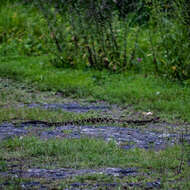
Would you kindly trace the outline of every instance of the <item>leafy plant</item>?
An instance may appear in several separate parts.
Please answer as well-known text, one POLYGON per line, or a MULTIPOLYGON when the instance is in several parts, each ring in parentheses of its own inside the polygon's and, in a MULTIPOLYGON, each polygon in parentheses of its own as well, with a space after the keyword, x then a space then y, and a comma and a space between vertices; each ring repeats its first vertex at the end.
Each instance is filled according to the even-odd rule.
MULTIPOLYGON (((34 3, 41 11, 47 21, 50 34, 50 38, 54 44, 52 54, 54 58, 53 63, 57 66, 69 66, 84 65, 100 69, 106 68, 115 71, 119 71, 120 69, 130 67, 131 63, 136 55, 136 45, 131 49, 132 55, 128 57, 127 51, 128 47, 127 44, 129 28, 136 15, 135 13, 131 14, 131 9, 124 12, 123 8, 117 3, 110 1, 92 1, 90 0, 82 3, 81 1, 65 1, 64 3, 61 1, 54 1, 48 0, 45 5, 42 1, 34 1, 34 3)), ((133 6, 133 11, 140 11, 136 3, 135 9, 133 6)), ((124 1, 121 3, 126 6, 130 2, 124 1)), ((135 37, 135 44, 137 40, 135 37)))
POLYGON ((189 35, 189 29, 185 23, 185 19, 183 11, 185 7, 185 4, 183 0, 179 1, 174 1, 167 4, 163 8, 162 1, 152 1, 152 11, 150 23, 150 40, 152 48, 153 61, 155 65, 156 71, 174 78, 181 80, 189 78, 190 76, 189 67, 190 69, 190 57, 189 52, 190 48, 189 35))

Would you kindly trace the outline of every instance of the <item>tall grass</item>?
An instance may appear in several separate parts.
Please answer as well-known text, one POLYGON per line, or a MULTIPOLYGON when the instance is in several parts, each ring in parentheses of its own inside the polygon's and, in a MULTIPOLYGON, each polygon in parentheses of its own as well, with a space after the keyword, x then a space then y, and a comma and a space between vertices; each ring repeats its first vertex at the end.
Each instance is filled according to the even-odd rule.
POLYGON ((40 55, 48 52, 47 46, 48 40, 46 36, 47 32, 45 25, 45 22, 41 15, 32 7, 21 4, 19 1, 5 1, 0 7, 0 56, 21 56, 40 55))
POLYGON ((115 1, 102 0, 96 1, 89 0, 84 3, 80 1, 55 1, 49 0, 44 4, 42 0, 37 1, 35 0, 26 1, 5 1, 0 7, 0 55, 5 56, 13 54, 18 56, 23 55, 41 55, 48 54, 53 65, 60 67, 91 67, 102 70, 106 68, 114 72, 119 72, 132 70, 136 72, 155 73, 168 77, 187 81, 190 77, 190 56, 189 52, 190 48, 190 34, 188 25, 189 19, 188 5, 186 0, 178 0, 164 2, 152 0, 130 1, 123 0, 119 3, 115 1))
POLYGON ((187 15, 186 9, 187 3, 183 0, 175 1, 169 4, 166 4, 164 8, 161 1, 153 1, 151 16, 149 27, 150 27, 149 34, 151 44, 153 61, 155 65, 156 70, 160 73, 176 78, 180 80, 187 79, 190 77, 190 56, 189 52, 190 50, 190 40, 189 35, 190 33, 189 28, 186 23, 186 13, 187 15))

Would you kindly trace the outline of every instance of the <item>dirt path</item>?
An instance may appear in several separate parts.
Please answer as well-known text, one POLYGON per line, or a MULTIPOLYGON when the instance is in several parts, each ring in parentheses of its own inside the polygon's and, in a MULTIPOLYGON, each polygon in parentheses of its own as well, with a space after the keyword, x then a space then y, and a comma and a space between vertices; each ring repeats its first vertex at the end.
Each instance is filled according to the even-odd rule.
MULTIPOLYGON (((44 124, 33 124, 25 122, 39 116, 43 121, 50 118, 54 119, 54 116, 64 114, 71 120, 75 117, 84 117, 95 116, 108 117, 118 119, 132 119, 137 120, 150 119, 156 116, 151 112, 136 111, 130 107, 121 107, 116 105, 112 105, 99 101, 93 103, 86 100, 77 100, 63 98, 60 94, 50 94, 38 92, 38 96, 35 96, 36 93, 20 89, 14 89, 11 85, 5 88, 5 92, 4 100, 0 102, 2 110, 1 114, 0 133, 0 144, 16 137, 21 138, 33 136, 39 137, 43 141, 50 139, 57 139, 61 140, 68 139, 80 139, 85 138, 100 139, 106 142, 114 142, 118 147, 126 151, 133 150, 137 148, 147 151, 151 150, 156 152, 180 143, 183 133, 183 139, 190 141, 190 134, 186 131, 189 131, 190 125, 186 124, 169 123, 161 119, 158 123, 149 123, 139 126, 134 124, 98 123, 93 124, 87 123, 84 125, 70 124, 57 127, 55 126, 48 126, 44 124), (11 94, 13 90, 18 96, 11 94), (25 115, 23 116, 23 112, 30 112, 25 115), (41 112, 45 115, 40 116, 41 112)), ((22 189, 57 189, 61 179, 63 184, 62 189, 141 189, 157 189, 161 188, 161 184, 160 179, 156 178, 152 179, 154 172, 142 172, 141 168, 135 167, 122 168, 118 167, 101 167, 97 169, 89 168, 85 169, 81 168, 62 168, 56 167, 53 169, 49 169, 42 167, 34 167, 27 163, 23 163, 21 159, 14 158, 10 154, 6 160, 2 154, 0 162, 6 165, 6 170, 0 165, 0 176, 5 180, 0 183, 0 189, 5 189, 10 186, 9 181, 17 179, 29 179, 29 181, 22 180, 15 182, 22 189), (99 179, 99 175, 107 176, 110 180, 104 179, 99 179), (142 178, 144 182, 142 183, 137 180, 142 178), (93 175, 97 176, 93 181, 93 175), (77 177, 81 178, 77 182, 77 177), (133 179, 130 183, 128 179, 133 179), (83 175, 85 180, 81 179, 83 175), (75 181, 71 180, 75 177, 75 181), (52 188, 52 183, 54 184, 52 188)))
MULTIPOLYGON (((83 138, 87 137, 104 139, 106 141, 114 141, 121 147, 125 149, 136 148, 153 149, 157 150, 165 148, 166 146, 173 145, 179 141, 181 137, 181 134, 173 133, 162 133, 154 132, 150 130, 144 131, 146 130, 132 128, 128 127, 123 127, 108 125, 110 126, 101 125, 95 126, 89 125, 85 126, 69 125, 57 127, 51 127, 41 124, 24 124, 16 125, 8 123, 3 123, 5 124, 0 125, 0 138, 1 140, 9 138, 16 136, 21 137, 33 134, 40 137, 41 139, 60 138, 58 139, 71 138, 83 138)), ((190 139, 190 134, 185 134, 183 138, 190 139)), ((146 127, 153 127, 151 123, 146 127)), ((164 123, 161 124, 164 125, 164 123)), ((159 126, 159 124, 156 125, 159 126)))

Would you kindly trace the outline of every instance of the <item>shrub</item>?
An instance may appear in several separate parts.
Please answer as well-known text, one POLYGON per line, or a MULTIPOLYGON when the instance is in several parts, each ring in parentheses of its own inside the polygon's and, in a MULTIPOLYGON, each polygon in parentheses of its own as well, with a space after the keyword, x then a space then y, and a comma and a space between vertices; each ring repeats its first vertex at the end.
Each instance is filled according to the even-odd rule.
POLYGON ((160 1, 152 0, 122 0, 118 1, 114 0, 99 0, 95 1, 91 0, 84 1, 80 0, 45 0, 45 4, 43 0, 24 0, 20 1, 5 1, 5 4, 0 6, 0 51, 1 55, 11 54, 36 55, 49 54, 52 64, 58 67, 92 67, 98 69, 108 69, 115 72, 120 72, 124 70, 133 70, 137 72, 156 72, 161 75, 182 80, 190 78, 190 63, 189 59, 190 43, 190 33, 189 26, 190 18, 189 5, 187 0, 158 0, 160 1))
POLYGON ((163 10, 162 1, 153 1, 151 18, 150 25, 150 32, 155 33, 150 35, 150 40, 152 44, 152 50, 153 58, 156 70, 161 73, 181 80, 190 78, 190 55, 189 53, 190 49, 189 32, 189 28, 186 24, 186 19, 184 11, 186 6, 183 0, 178 1, 174 1, 167 6, 163 10), (152 37, 155 36, 155 39, 152 37))
MULTIPOLYGON (((43 14, 47 21, 50 32, 50 38, 54 43, 52 55, 54 55, 53 63, 60 66, 69 66, 84 65, 93 67, 99 69, 107 68, 113 71, 117 71, 131 66, 136 54, 136 46, 130 49, 131 55, 127 54, 127 44, 129 27, 137 16, 134 11, 138 12, 139 8, 136 3, 132 8, 125 10, 117 3, 113 1, 104 0, 94 1, 90 0, 83 2, 79 1, 62 1, 58 0, 56 1, 48 0, 45 5, 42 1, 34 1, 35 4, 43 14), (133 13, 130 12, 133 10, 133 13)), ((130 2, 126 1, 122 1, 122 5, 126 7, 130 2)))

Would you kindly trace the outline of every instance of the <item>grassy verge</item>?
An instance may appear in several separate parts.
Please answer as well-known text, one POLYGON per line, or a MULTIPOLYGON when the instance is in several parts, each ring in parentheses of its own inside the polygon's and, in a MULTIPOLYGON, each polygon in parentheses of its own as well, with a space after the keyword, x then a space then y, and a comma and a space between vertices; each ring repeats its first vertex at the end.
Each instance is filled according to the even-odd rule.
MULTIPOLYGON (((120 109, 110 110, 110 112, 118 112, 122 110, 124 116, 132 118, 130 111, 137 112, 139 110, 146 112, 150 111, 164 119, 172 121, 178 120, 190 122, 190 114, 189 110, 190 106, 190 87, 186 85, 164 79, 154 75, 152 62, 150 58, 151 50, 148 40, 148 32, 144 28, 139 35, 141 39, 139 43, 144 51, 140 57, 145 57, 138 63, 142 65, 137 67, 136 72, 124 72, 121 74, 113 74, 107 71, 96 71, 83 68, 83 70, 77 69, 56 68, 49 62, 50 56, 43 54, 48 54, 53 47, 48 38, 46 24, 42 17, 36 10, 10 1, 8 4, 0 6, 0 77, 6 78, 0 81, 0 123, 27 120, 44 120, 50 122, 66 121, 71 119, 76 120, 98 115, 103 113, 97 113, 91 112, 80 114, 59 111, 45 110, 37 108, 19 107, 21 105, 33 103, 65 103, 64 97, 70 97, 72 101, 80 98, 84 98, 89 101, 103 100, 112 103, 117 103, 127 109, 120 109), (9 83, 14 80, 19 82, 11 84, 9 83), (149 74, 142 73, 147 71, 149 74), (142 72, 140 75, 137 71, 142 72)), ((159 151, 136 149, 126 151, 118 147, 114 141, 106 142, 101 139, 86 138, 76 139, 55 139, 43 140, 33 136, 38 133, 38 128, 25 137, 7 138, 0 143, 0 172, 11 172, 15 169, 26 171, 28 169, 33 167, 44 168, 56 168, 67 167, 75 169, 91 169, 111 167, 119 167, 123 168, 132 167, 137 167, 143 175, 131 176, 120 178, 99 174, 80 176, 65 179, 62 181, 47 182, 51 189, 59 189, 70 188, 70 184, 75 183, 85 183, 90 184, 115 182, 120 184, 127 183, 144 183, 157 180, 161 181, 161 189, 190 189, 190 185, 189 180, 190 172, 188 163, 189 159, 189 146, 183 145, 184 146, 176 145, 159 151), (15 164, 15 168, 11 167, 15 164)), ((25 181, 34 181, 34 179, 26 179, 22 176, 12 177, 7 177, 0 175, 0 188, 11 189, 21 189, 25 181)), ((174 44, 172 40, 171 48, 176 51, 175 47, 179 48, 184 37, 174 44)), ((175 65, 169 69, 173 72, 177 72, 175 65)), ((160 39, 166 39, 166 45, 170 38, 166 36, 160 39)), ((175 57, 178 62, 176 54, 171 54, 172 61, 175 57)), ((129 50, 134 44, 129 41, 129 50)), ((64 133, 69 134, 72 130, 65 130, 64 133)), ((157 35, 155 32, 153 39, 157 40, 157 35)), ((136 114, 136 120, 140 118, 140 114, 136 114)), ((186 60, 188 56, 183 52, 186 60)), ((181 51, 188 48, 180 48, 181 51)), ((161 58, 166 54, 160 54, 161 58)), ((183 125, 178 125, 181 129, 183 125)), ((68 54, 73 53, 72 50, 68 54)))
MULTIPOLYGON (((97 169, 95 168, 118 167, 124 168, 131 167, 138 167, 139 172, 143 172, 145 176, 139 175, 125 179, 121 179, 114 177, 114 180, 121 183, 131 182, 145 182, 160 179, 164 187, 170 181, 175 181, 174 187, 180 187, 181 183, 184 186, 188 187, 189 170, 186 164, 186 155, 183 161, 185 161, 184 168, 180 174, 177 175, 180 163, 181 150, 179 146, 172 147, 162 151, 157 152, 151 151, 145 151, 137 149, 126 151, 121 149, 113 142, 107 142, 100 140, 87 138, 71 140, 71 139, 43 141, 35 137, 25 137, 23 138, 16 138, 3 141, 0 146, 0 157, 2 164, 4 161, 4 166, 3 171, 9 170, 10 164, 6 165, 6 160, 12 160, 12 164, 18 165, 22 163, 22 168, 37 167, 50 169, 51 168, 71 167, 77 169, 88 168, 97 169), (183 177, 183 179, 178 185, 178 183, 183 177)), ((97 183, 98 181, 110 183, 111 182, 110 178, 102 175, 89 175, 85 176, 64 180, 64 185, 72 181, 93 183, 93 181, 97 183)), ((170 183, 168 187, 172 187, 170 183)))
POLYGON ((85 97, 92 101, 97 99, 120 104, 124 106, 133 105, 135 108, 147 111, 154 111, 158 114, 163 116, 163 117, 172 119, 176 118, 188 121, 190 121, 190 114, 189 110, 190 104, 189 100, 190 98, 190 88, 187 86, 151 75, 146 76, 142 74, 126 73, 116 75, 105 71, 79 70, 65 69, 61 69, 55 68, 48 63, 48 57, 28 57, 10 58, 1 59, 0 66, 0 76, 2 77, 14 79, 28 84, 32 84, 41 90, 46 91, 61 92, 63 96, 80 97, 85 97))
POLYGON ((169 170, 176 170, 179 165, 180 161, 180 154, 181 150, 179 146, 167 148, 168 149, 158 152, 152 151, 148 151, 137 149, 127 151, 120 149, 114 141, 107 142, 91 138, 72 139, 53 139, 45 141, 41 140, 36 137, 28 136, 29 137, 17 138, 13 138, 3 141, 0 146, 1 150, 5 150, 1 154, 2 159, 24 158, 27 160, 37 160, 33 163, 34 167, 40 165, 46 167, 56 168, 56 164, 54 162, 59 164, 59 167, 80 168, 89 168, 112 167, 137 167, 147 169, 151 169, 156 170, 160 172, 167 168, 169 174, 169 170), (173 162, 169 161, 173 158, 173 162))
POLYGON ((91 113, 83 114, 78 114, 66 112, 58 111, 49 111, 41 109, 35 108, 36 109, 24 108, 17 109, 19 108, 14 108, 8 107, 10 108, 5 108, 1 110, 0 111, 0 122, 12 122, 13 120, 17 122, 28 120, 43 120, 49 122, 57 122, 83 119, 91 117, 92 117, 96 114, 91 113))

